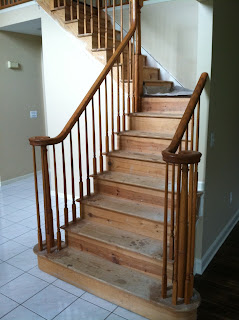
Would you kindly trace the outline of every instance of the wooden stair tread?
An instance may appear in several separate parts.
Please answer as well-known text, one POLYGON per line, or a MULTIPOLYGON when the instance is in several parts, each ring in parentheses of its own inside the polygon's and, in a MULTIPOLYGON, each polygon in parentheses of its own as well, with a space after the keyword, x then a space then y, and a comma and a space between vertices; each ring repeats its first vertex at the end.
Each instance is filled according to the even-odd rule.
POLYGON ((181 119, 183 114, 181 113, 175 113, 157 112, 136 112, 138 113, 133 113, 129 115, 132 117, 139 117, 156 118, 168 118, 177 119, 181 119))
POLYGON ((68 232, 77 234, 99 241, 124 249, 156 259, 161 259, 163 251, 163 245, 162 241, 154 239, 120 229, 100 224, 95 223, 90 221, 88 222, 84 220, 65 228, 68 232))
POLYGON ((100 194, 97 194, 82 200, 81 203, 84 204, 103 209, 120 213, 127 215, 141 218, 156 222, 163 223, 164 217, 164 211, 162 207, 158 206, 154 206, 147 204, 121 198, 118 197, 108 196, 100 194))
MULTIPOLYGON (((140 138, 158 139, 168 140, 171 141, 174 135, 173 133, 168 133, 162 132, 156 133, 158 132, 148 132, 136 130, 128 130, 130 131, 126 131, 118 133, 119 136, 137 137, 140 138)), ((183 137, 182 139, 184 142, 185 138, 185 137, 183 137)), ((188 140, 189 141, 191 141, 190 136, 188 140)))
POLYGON ((173 82, 172 81, 156 80, 145 80, 144 83, 146 86, 147 84, 152 86, 156 85, 154 86, 161 85, 173 85, 173 82))
POLYGON ((107 260, 91 254, 67 247, 59 251, 47 255, 47 259, 66 268, 67 269, 73 271, 77 274, 83 274, 106 284, 147 300, 158 302, 162 299, 160 298, 161 286, 161 280, 149 276, 137 271, 111 262, 107 260), (152 290, 154 290, 154 295, 152 294, 152 290))
POLYGON ((114 151, 107 154, 108 155, 111 157, 116 157, 128 159, 134 160, 151 162, 156 163, 161 163, 165 164, 165 162, 163 160, 162 155, 147 154, 131 152, 122 150, 117 150, 119 151, 114 151))
MULTIPOLYGON (((162 191, 165 189, 165 182, 163 179, 150 177, 134 175, 130 174, 112 171, 110 171, 96 176, 97 179, 113 182, 117 183, 130 185, 133 186, 155 190, 162 191)), ((169 187, 169 191, 171 190, 171 188, 170 190, 171 184, 169 187)))

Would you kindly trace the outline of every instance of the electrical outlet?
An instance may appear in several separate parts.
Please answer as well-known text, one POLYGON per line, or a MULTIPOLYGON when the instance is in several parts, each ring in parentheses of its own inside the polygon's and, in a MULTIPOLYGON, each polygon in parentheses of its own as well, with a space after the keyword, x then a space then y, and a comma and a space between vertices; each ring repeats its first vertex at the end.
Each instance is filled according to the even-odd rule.
POLYGON ((30 111, 30 118, 32 119, 33 118, 37 118, 38 116, 38 112, 36 111, 30 111))
POLYGON ((232 204, 233 198, 232 192, 230 192, 229 196, 229 200, 230 204, 232 204))
POLYGON ((213 131, 210 136, 210 146, 211 148, 214 147, 215 143, 215 135, 213 131))

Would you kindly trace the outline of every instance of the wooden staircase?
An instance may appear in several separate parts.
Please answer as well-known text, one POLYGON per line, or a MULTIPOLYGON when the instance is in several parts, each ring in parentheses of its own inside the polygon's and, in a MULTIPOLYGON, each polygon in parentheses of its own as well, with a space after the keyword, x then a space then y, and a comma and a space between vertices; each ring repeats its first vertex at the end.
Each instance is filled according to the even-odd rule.
MULTIPOLYGON (((124 38, 122 30, 116 33, 114 14, 113 21, 107 16, 107 0, 104 7, 94 8, 91 1, 89 6, 86 2, 56 1, 49 2, 38 0, 44 9, 55 17, 61 25, 89 43, 90 50, 99 57, 104 57, 106 66, 60 134, 56 138, 42 137, 34 137, 30 139, 33 151, 38 229, 38 245, 33 249, 37 255, 40 269, 61 279, 152 320, 165 319, 196 319, 196 314, 200 299, 199 295, 193 288, 193 272, 195 237, 197 190, 197 168, 201 155, 198 151, 199 131, 200 97, 208 75, 203 74, 198 83, 192 97, 143 97, 142 92, 143 83, 162 86, 171 89, 172 83, 160 81, 160 70, 146 66, 146 57, 141 55, 140 34, 140 9, 143 1, 133 0, 130 7, 130 30, 124 38), (41 222, 42 216, 39 203, 35 147, 41 148, 46 240, 42 239, 41 222), (64 207, 62 212, 59 204, 60 193, 63 193, 64 207), (56 229, 54 233, 53 214, 56 218, 56 229), (65 232, 65 241, 62 241, 62 232, 65 232), (64 225, 60 224, 62 215, 64 219, 64 225), (51 165, 51 179, 48 171, 51 165), (102 141, 103 136, 105 140, 104 149, 102 141), (55 200, 55 210, 51 203, 55 200), (104 104, 100 99, 105 96, 104 104), (110 92, 107 83, 111 83, 110 92), (103 127, 102 118, 106 121, 103 127)), ((113 1, 114 10, 117 4, 113 1)))

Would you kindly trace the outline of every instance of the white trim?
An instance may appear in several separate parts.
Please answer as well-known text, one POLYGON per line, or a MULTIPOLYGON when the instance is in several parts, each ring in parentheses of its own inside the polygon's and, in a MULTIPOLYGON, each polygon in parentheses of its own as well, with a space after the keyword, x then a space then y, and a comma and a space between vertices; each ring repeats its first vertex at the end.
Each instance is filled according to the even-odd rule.
POLYGON ((205 184, 205 182, 203 181, 198 181, 198 191, 200 192, 204 192, 205 184))
POLYGON ((213 258, 233 229, 239 220, 239 210, 237 210, 233 217, 232 217, 217 237, 213 243, 208 249, 207 251, 202 258, 203 259, 195 259, 194 272, 196 274, 203 274, 203 273, 213 258))
MULTIPOLYGON (((33 177, 34 173, 30 173, 28 174, 14 178, 7 180, 1 182, 0 187, 6 185, 16 182, 23 180, 29 177, 33 177)), ((40 174, 41 172, 42 171, 37 171, 37 174, 40 174)))
POLYGON ((36 2, 37 1, 33 0, 32 1, 21 4, 17 4, 19 5, 12 6, 8 8, 2 9, 0 10, 0 14, 2 14, 8 12, 13 11, 17 9, 21 9, 22 8, 31 6, 36 4, 36 2))

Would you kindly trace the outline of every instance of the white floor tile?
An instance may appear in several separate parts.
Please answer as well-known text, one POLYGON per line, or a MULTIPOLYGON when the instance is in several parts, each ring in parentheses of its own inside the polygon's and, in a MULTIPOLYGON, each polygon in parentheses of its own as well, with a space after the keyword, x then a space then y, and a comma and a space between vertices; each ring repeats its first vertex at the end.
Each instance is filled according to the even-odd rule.
POLYGON ((4 285, 10 281, 16 278, 22 274, 24 273, 19 269, 16 268, 4 262, 0 264, 0 287, 4 285))
POLYGON ((57 278, 55 278, 55 277, 48 274, 42 271, 37 267, 39 266, 37 266, 32 269, 28 271, 28 273, 37 277, 49 283, 51 283, 57 280, 57 278))
MULTIPOLYGON (((29 217, 25 219, 21 219, 23 220, 19 221, 19 225, 20 224, 27 227, 32 229, 36 229, 37 227, 37 217, 35 213, 34 215, 29 217)), ((41 219, 41 225, 44 225, 44 221, 45 220, 41 219)))
POLYGON ((18 209, 22 209, 26 208, 35 204, 34 199, 30 200, 24 199, 19 198, 17 201, 13 202, 10 204, 12 208, 13 207, 14 207, 18 209))
POLYGON ((111 313, 106 310, 101 308, 81 299, 79 299, 76 301, 56 317, 55 320, 103 320, 111 313))
POLYGON ((63 281, 59 279, 57 279, 53 284, 53 285, 70 293, 73 294, 78 297, 82 296, 85 292, 86 291, 81 290, 81 289, 74 286, 63 281))
POLYGON ((28 211, 27 211, 20 209, 15 212, 4 217, 3 218, 13 222, 16 223, 21 222, 21 221, 30 217, 35 216, 35 215, 31 213, 28 211))
POLYGON ((117 315, 112 313, 106 320, 128 320, 117 315))
POLYGON ((45 319, 34 313, 22 306, 20 306, 15 309, 2 318, 2 320, 40 320, 45 319))
POLYGON ((3 296, 5 295, 0 294, 0 318, 2 317, 12 310, 18 306, 18 304, 12 300, 7 297, 3 296))
POLYGON ((86 292, 81 298, 98 306, 112 312, 114 310, 117 308, 117 305, 111 303, 96 296, 92 294, 86 292))
MULTIPOLYGON (((25 233, 15 238, 14 241, 28 247, 28 248, 32 248, 38 243, 37 232, 36 230, 32 230, 25 233)), ((44 232, 42 229, 42 233, 44 236, 44 232)))
POLYGON ((37 266, 37 256, 33 251, 32 249, 29 249, 25 251, 8 260, 7 262, 12 265, 24 271, 27 271, 31 269, 36 266, 37 266))
POLYGON ((19 277, 3 286, 0 288, 0 292, 6 296, 19 303, 22 303, 27 300, 47 286, 49 285, 48 283, 44 281, 29 274, 25 273, 19 277))
POLYGON ((8 205, 4 206, 0 206, 0 217, 4 217, 9 215, 10 214, 14 213, 19 210, 15 208, 8 205))
POLYGON ((128 320, 149 320, 139 315, 125 309, 120 307, 118 307, 114 312, 114 314, 116 314, 128 320))
POLYGON ((4 261, 5 261, 13 257, 26 250, 28 248, 20 244, 13 241, 8 241, 1 245, 0 246, 0 259, 4 261))
POLYGON ((0 230, 4 229, 4 228, 8 227, 14 223, 4 218, 0 218, 0 230))
POLYGON ((1 235, 9 239, 13 239, 21 235, 30 231, 30 228, 28 228, 19 224, 14 224, 1 230, 1 235))
POLYGON ((24 303, 24 307, 25 306, 29 309, 45 318, 50 320, 66 308, 73 302, 77 299, 75 296, 58 288, 51 285, 46 288, 24 303))

